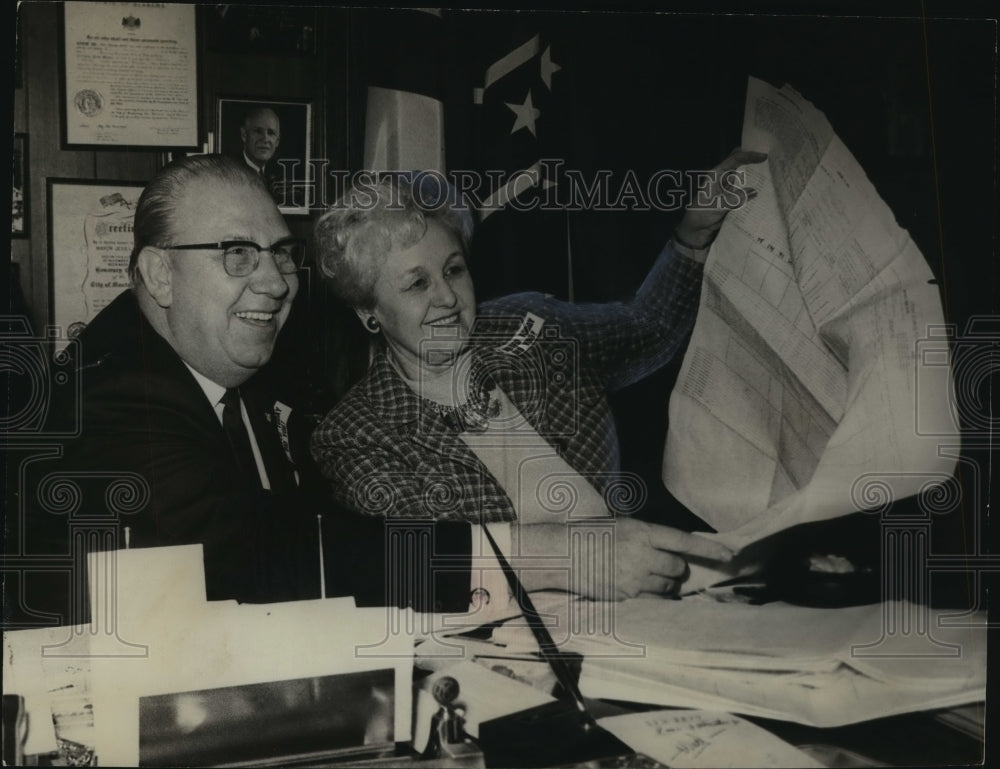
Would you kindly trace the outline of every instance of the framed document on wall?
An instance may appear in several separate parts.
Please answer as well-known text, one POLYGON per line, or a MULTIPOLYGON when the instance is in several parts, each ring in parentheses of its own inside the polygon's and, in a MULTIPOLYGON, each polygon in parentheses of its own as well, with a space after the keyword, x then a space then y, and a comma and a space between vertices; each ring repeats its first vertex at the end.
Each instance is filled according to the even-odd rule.
POLYGON ((61 327, 67 337, 74 338, 99 311, 130 285, 127 269, 133 242, 133 226, 134 210, 145 184, 126 181, 100 181, 49 178, 47 182, 50 307, 51 323, 61 327))
POLYGON ((151 3, 103 3, 65 1, 62 22, 62 96, 63 148, 111 149, 120 148, 163 148, 198 149, 199 141, 196 11, 195 4, 151 3))
POLYGON ((313 107, 311 101, 266 98, 220 96, 217 101, 217 120, 216 133, 217 151, 242 160, 259 173, 283 214, 307 215, 316 204, 316 182, 311 161, 313 107))

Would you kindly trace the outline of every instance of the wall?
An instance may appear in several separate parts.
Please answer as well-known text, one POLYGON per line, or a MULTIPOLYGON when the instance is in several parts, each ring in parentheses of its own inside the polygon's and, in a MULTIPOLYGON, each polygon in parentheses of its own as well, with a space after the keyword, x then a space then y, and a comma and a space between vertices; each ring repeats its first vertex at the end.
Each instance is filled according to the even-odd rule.
MULTIPOLYGON (((66 178, 147 181, 161 165, 161 153, 126 149, 94 151, 61 150, 60 34, 62 4, 32 0, 19 5, 23 87, 13 89, 13 131, 28 134, 29 237, 12 239, 11 259, 20 277, 20 285, 33 327, 39 331, 50 321, 49 304, 50 261, 47 228, 46 178, 66 178)), ((348 139, 345 78, 347 46, 348 12, 332 10, 316 15, 316 54, 295 56, 271 54, 219 52, 210 37, 209 15, 216 6, 199 5, 199 66, 202 137, 215 129, 217 95, 304 99, 313 102, 313 156, 329 159, 333 167, 346 165, 348 139)), ((288 217, 289 225, 296 235, 307 236, 311 230, 312 218, 288 217)))
POLYGON ((60 92, 59 22, 62 12, 61 3, 28 2, 21 5, 23 88, 15 90, 14 130, 28 134, 29 238, 12 240, 12 261, 19 265, 22 289, 34 329, 40 330, 49 320, 49 266, 46 206, 46 178, 107 179, 129 181, 144 181, 156 171, 157 153, 124 150, 108 151, 60 150, 60 92))

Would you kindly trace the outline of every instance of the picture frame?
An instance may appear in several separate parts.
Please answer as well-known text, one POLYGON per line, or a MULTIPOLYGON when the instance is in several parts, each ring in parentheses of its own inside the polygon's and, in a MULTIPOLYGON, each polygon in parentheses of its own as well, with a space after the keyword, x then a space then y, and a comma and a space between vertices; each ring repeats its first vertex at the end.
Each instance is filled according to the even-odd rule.
POLYGON ((49 315, 52 325, 60 327, 66 339, 75 338, 100 310, 131 285, 127 270, 133 243, 133 227, 134 209, 146 183, 129 181, 46 178, 49 284, 49 315))
POLYGON ((29 180, 28 167, 28 136, 24 133, 15 133, 13 137, 12 176, 12 238, 29 238, 30 216, 29 204, 30 198, 28 184, 29 180))
MULTIPOLYGON (((257 170, 262 168, 261 175, 282 213, 288 215, 306 216, 315 205, 317 182, 312 164, 313 102, 309 100, 285 99, 245 96, 218 96, 216 106, 216 144, 215 151, 241 160, 257 170), (262 138, 253 145, 243 142, 244 128, 247 119, 259 119, 263 114, 263 122, 272 127, 276 121, 279 134, 277 143, 272 146, 270 141, 262 138)), ((258 130, 265 126, 257 125, 258 130)))
POLYGON ((155 150, 165 148, 196 150, 200 145, 201 127, 199 90, 197 13, 194 4, 94 3, 75 1, 64 2, 60 18, 60 85, 61 149, 106 150, 155 150))

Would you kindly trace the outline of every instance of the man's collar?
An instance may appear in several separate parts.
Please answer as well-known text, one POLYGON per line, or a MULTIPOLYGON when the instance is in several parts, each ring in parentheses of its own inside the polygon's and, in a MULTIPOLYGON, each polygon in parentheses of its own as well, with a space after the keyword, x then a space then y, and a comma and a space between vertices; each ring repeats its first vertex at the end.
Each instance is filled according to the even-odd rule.
POLYGON ((225 393, 227 388, 221 386, 209 379, 189 365, 187 362, 182 360, 184 364, 192 374, 205 394, 213 408, 219 403, 225 393))
POLYGON ((261 173, 266 165, 260 166, 246 154, 244 149, 243 156, 245 163, 256 173, 261 173))

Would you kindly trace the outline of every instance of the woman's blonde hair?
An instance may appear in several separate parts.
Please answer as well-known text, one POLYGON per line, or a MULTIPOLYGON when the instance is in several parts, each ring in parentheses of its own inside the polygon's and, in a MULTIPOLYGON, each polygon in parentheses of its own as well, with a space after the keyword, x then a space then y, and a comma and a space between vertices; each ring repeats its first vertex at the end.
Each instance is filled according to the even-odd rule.
POLYGON ((314 229, 316 259, 321 272, 337 296, 352 308, 371 309, 374 305, 374 288, 382 266, 391 251, 411 247, 425 235, 429 220, 436 221, 456 236, 467 255, 474 227, 470 208, 440 173, 431 171, 386 174, 357 180, 338 202, 319 218, 314 229))

